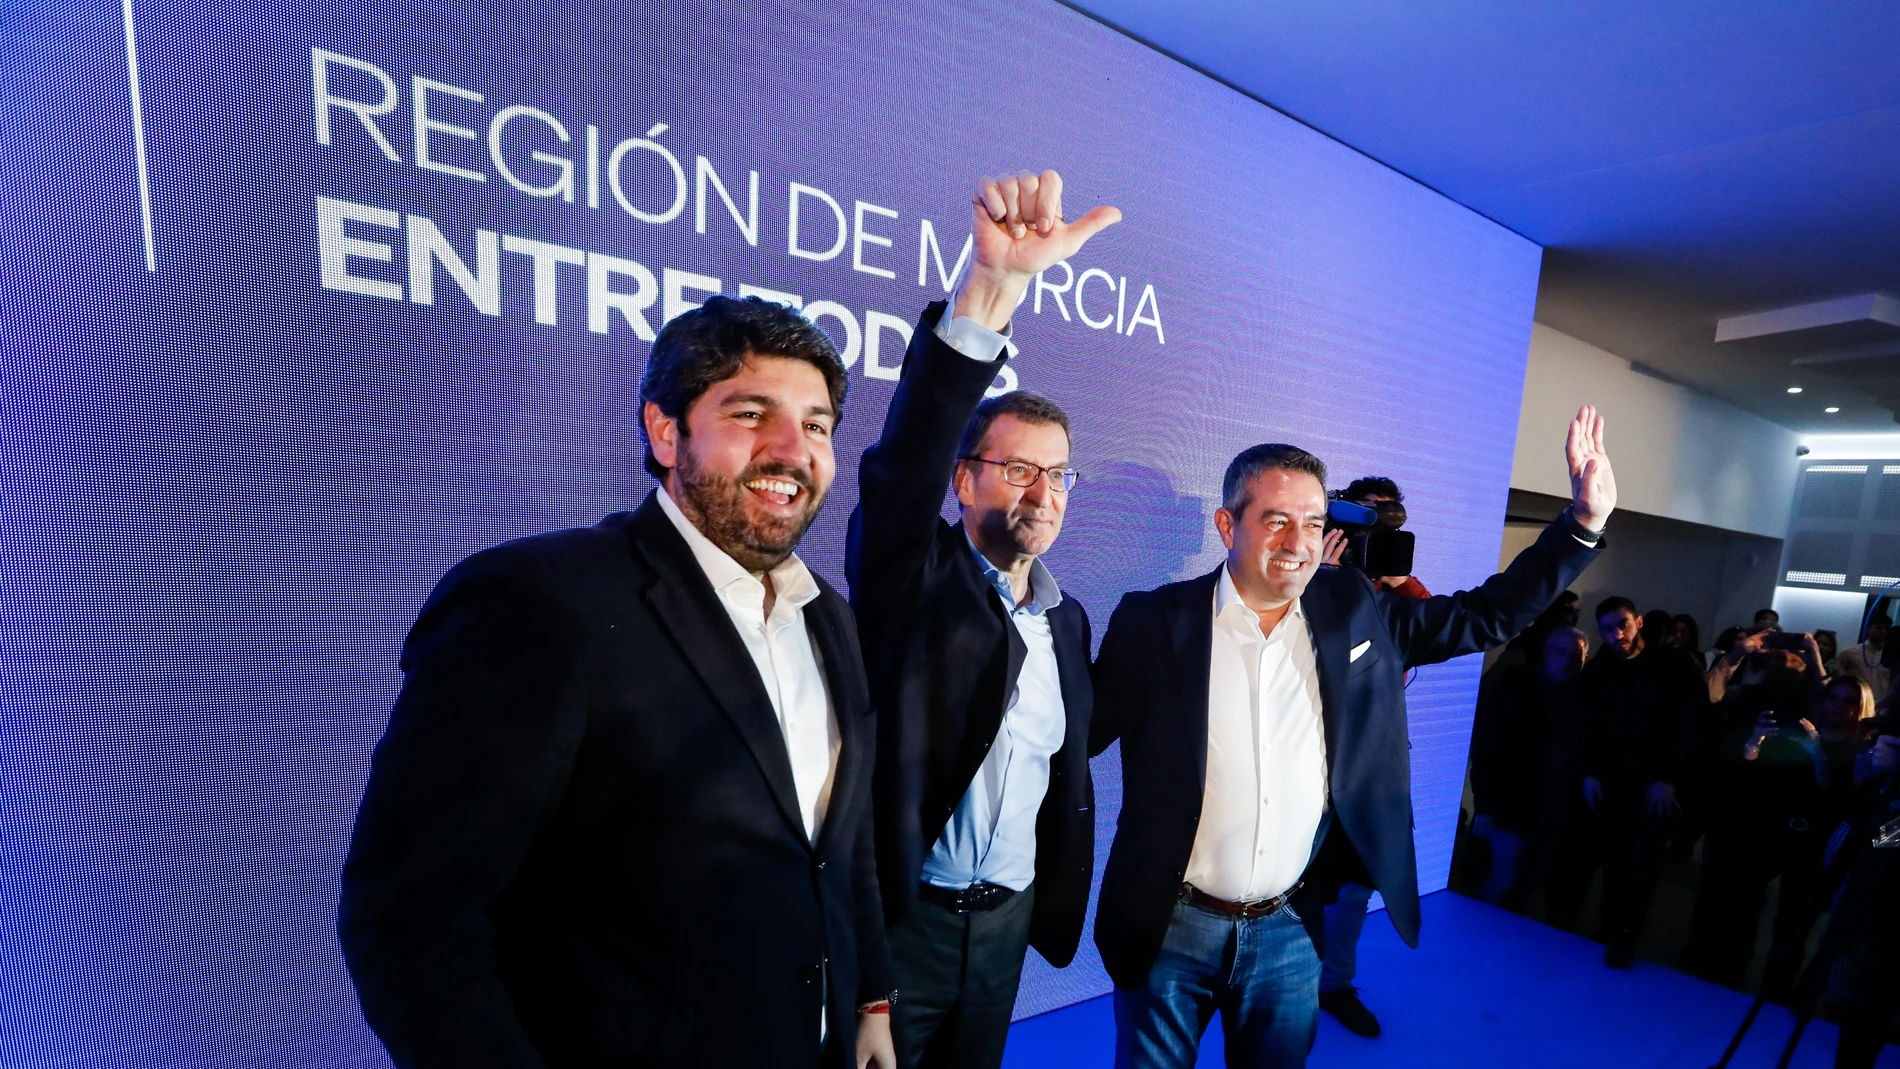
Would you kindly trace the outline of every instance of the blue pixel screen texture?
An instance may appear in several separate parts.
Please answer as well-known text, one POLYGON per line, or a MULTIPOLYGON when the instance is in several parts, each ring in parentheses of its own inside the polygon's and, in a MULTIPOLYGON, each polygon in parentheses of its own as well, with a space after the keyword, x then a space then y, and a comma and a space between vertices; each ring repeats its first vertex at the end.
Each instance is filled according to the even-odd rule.
MULTIPOLYGON (((1223 553, 1212 522, 1225 462, 1248 444, 1289 441, 1319 453, 1340 485, 1360 474, 1390 475, 1406 489, 1421 579, 1436 592, 1470 587, 1495 569, 1539 264, 1536 246, 1283 115, 1049 0, 455 3, 55 3, 13 4, 5 340, 5 717, 0 729, 0 1063, 9 1066, 375 1066, 387 1063, 358 1010, 334 932, 338 874, 372 750, 400 685, 398 645, 431 586, 456 560, 499 541, 635 507, 652 485, 641 471, 636 388, 654 330, 714 292, 796 302, 836 340, 851 370, 834 491, 800 553, 843 590, 843 539, 861 450, 876 436, 916 314, 945 293, 971 230, 970 195, 978 176, 1027 168, 1061 171, 1069 215, 1110 202, 1126 219, 1036 281, 1014 320, 1013 380, 1068 407, 1080 480, 1049 567, 1101 630, 1121 593, 1210 571, 1223 553)), ((1421 671, 1409 692, 1421 888, 1445 884, 1479 664, 1470 658, 1421 671)), ((1024 1017, 1109 990, 1087 935, 1075 965, 1055 971, 1031 954, 1017 1010, 1024 1017)), ((1098 880, 1120 809, 1119 754, 1098 758, 1098 880)))

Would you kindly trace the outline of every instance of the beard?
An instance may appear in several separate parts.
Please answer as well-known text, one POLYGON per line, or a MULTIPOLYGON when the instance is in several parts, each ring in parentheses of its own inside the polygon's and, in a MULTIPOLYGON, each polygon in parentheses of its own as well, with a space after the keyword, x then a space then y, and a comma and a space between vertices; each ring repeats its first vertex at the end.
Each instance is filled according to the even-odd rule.
POLYGON ((676 472, 681 492, 676 503, 684 514, 711 541, 749 572, 767 572, 789 558, 818 513, 825 495, 819 491, 809 471, 778 464, 748 466, 735 479, 701 468, 690 448, 682 448, 676 472), (794 482, 800 487, 801 510, 792 517, 754 516, 748 513, 746 482, 767 477, 794 482))

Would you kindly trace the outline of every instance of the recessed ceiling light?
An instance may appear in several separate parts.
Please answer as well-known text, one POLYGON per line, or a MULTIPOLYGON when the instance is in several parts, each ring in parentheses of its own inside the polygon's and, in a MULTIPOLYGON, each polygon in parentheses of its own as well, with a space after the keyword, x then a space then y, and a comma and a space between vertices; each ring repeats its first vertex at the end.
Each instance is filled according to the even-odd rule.
POLYGON ((1841 410, 1836 406, 1829 406, 1824 409, 1824 412, 1830 414, 1838 413, 1841 410))
POLYGON ((1799 386, 1792 386, 1787 388, 1787 394, 1800 394, 1803 388, 1799 386))

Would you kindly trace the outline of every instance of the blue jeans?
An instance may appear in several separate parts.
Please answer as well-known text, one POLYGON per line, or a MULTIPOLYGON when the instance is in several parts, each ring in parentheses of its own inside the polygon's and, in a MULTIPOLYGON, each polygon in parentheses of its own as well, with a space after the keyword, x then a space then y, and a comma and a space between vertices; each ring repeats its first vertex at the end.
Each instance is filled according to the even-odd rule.
POLYGON ((1193 1069, 1201 1036, 1218 1009, 1222 1020, 1229 1069, 1277 1069, 1303 1066, 1317 1032, 1319 959, 1308 931, 1290 906, 1268 917, 1245 920, 1223 916, 1178 901, 1161 950, 1142 988, 1116 988, 1117 1069, 1193 1069))
POLYGON ((1352 987, 1356 974, 1356 950, 1366 919, 1372 887, 1346 881, 1339 887, 1337 902, 1324 907, 1324 935, 1322 951, 1322 968, 1319 989, 1323 994, 1352 987))

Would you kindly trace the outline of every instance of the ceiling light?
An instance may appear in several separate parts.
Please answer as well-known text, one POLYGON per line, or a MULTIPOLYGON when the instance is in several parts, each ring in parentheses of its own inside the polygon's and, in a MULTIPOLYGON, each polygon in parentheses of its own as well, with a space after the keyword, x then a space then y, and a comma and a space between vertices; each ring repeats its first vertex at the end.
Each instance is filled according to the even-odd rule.
POLYGON ((1836 406, 1829 406, 1824 409, 1824 412, 1830 414, 1838 413, 1841 409, 1836 406))
POLYGON ((1787 388, 1787 394, 1800 394, 1802 391, 1802 387, 1798 386, 1792 386, 1787 388))

